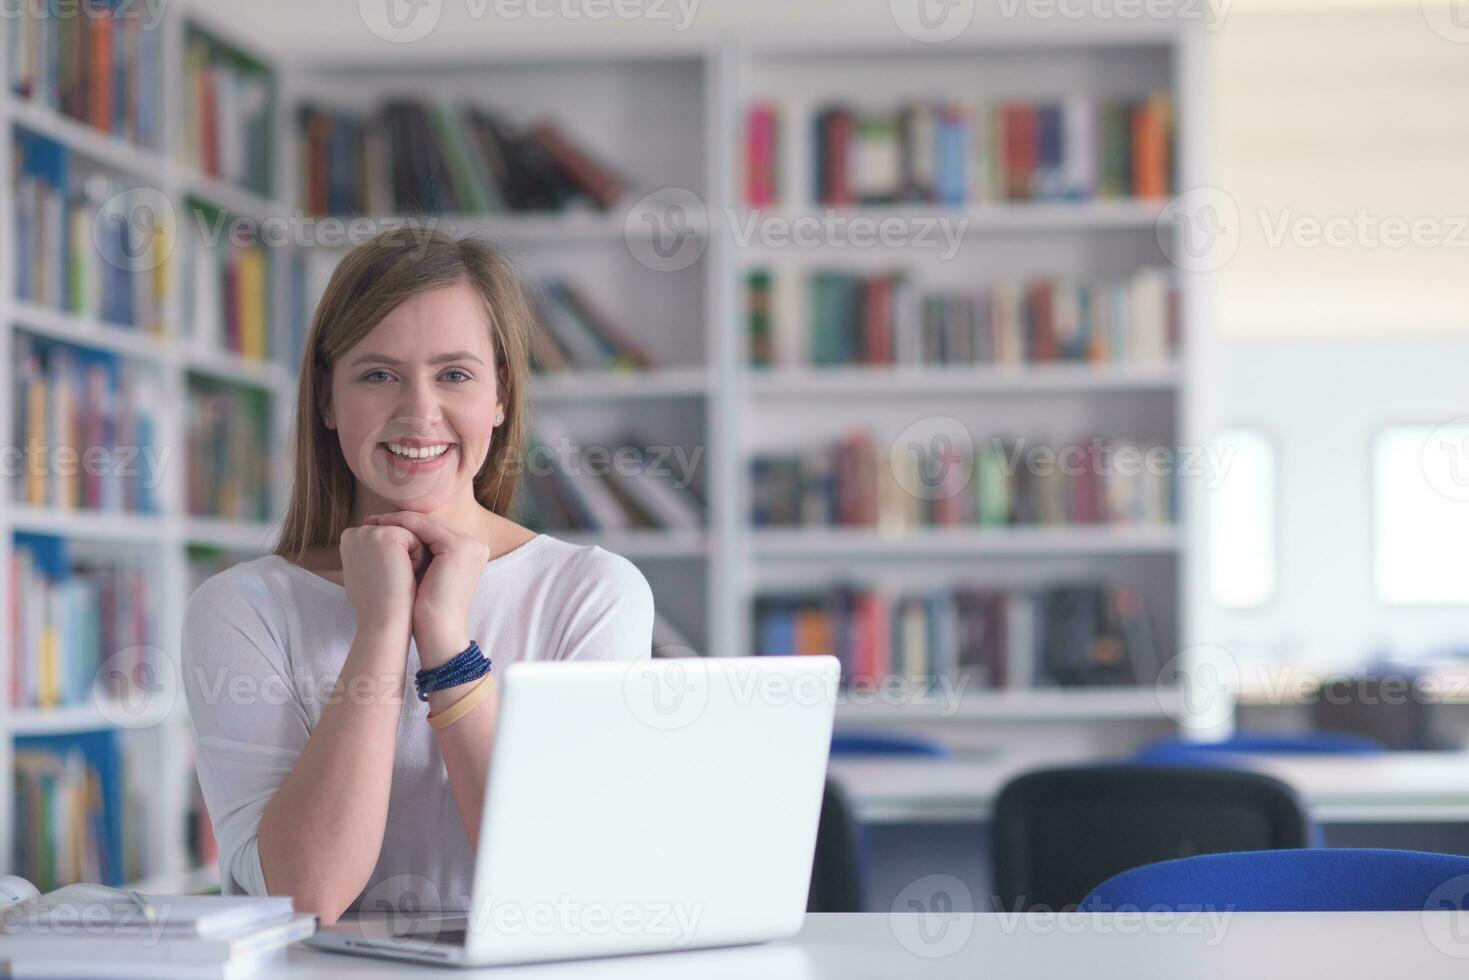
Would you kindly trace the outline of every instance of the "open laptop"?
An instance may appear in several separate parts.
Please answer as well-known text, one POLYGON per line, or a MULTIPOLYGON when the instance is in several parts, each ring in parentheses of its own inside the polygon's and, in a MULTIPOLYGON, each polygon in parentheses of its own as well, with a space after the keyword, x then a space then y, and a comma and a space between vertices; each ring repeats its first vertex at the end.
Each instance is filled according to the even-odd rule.
POLYGON ((829 751, 840 666, 831 655, 512 664, 501 679, 502 703, 490 770, 468 915, 369 915, 322 928, 311 942, 327 949, 468 967, 746 944, 792 936, 802 928, 829 751))

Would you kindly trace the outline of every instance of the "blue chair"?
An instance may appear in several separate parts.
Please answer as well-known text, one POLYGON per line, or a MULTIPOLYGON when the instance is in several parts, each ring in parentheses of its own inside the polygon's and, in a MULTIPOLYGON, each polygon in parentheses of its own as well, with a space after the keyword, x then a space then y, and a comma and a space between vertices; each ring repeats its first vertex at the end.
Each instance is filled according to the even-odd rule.
POLYGON ((951 753, 947 746, 921 737, 904 735, 861 733, 835 733, 832 738, 830 751, 832 756, 857 756, 862 755, 923 757, 940 759, 949 757, 951 753))
POLYGON ((1267 911, 1416 911, 1463 907, 1469 882, 1457 882, 1449 889, 1443 887, 1460 876, 1469 876, 1469 857, 1405 850, 1325 848, 1219 853, 1169 860, 1125 871, 1098 885, 1081 903, 1079 911, 1102 911, 1126 909, 1186 911, 1204 908, 1244 912, 1267 911))
POLYGON ((1208 765, 1227 766, 1232 764, 1227 755, 1240 753, 1261 754, 1304 754, 1364 756, 1384 753, 1388 751, 1382 744, 1367 736, 1338 732, 1316 731, 1300 734, 1244 734, 1213 742, 1194 742, 1172 739, 1157 742, 1141 750, 1134 758, 1135 763, 1147 765, 1208 765))

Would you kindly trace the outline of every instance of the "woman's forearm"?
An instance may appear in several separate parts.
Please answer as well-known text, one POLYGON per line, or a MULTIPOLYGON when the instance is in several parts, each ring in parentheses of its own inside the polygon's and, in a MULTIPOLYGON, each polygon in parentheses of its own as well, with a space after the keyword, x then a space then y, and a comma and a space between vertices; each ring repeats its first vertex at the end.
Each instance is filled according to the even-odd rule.
POLYGON ((412 626, 407 622, 360 625, 335 686, 301 755, 266 807, 258 829, 258 848, 268 893, 294 896, 298 910, 315 912, 325 924, 333 922, 360 896, 378 860, 384 835, 404 688, 405 658, 412 626))
MULTIPOLYGON (((496 720, 499 709, 499 693, 497 687, 462 717, 436 732, 457 809, 469 840, 472 850, 476 850, 496 720)), ((473 689, 467 685, 462 688, 451 688, 429 694, 430 713, 441 714, 473 689)), ((494 674, 489 674, 479 683, 496 685, 494 674)))

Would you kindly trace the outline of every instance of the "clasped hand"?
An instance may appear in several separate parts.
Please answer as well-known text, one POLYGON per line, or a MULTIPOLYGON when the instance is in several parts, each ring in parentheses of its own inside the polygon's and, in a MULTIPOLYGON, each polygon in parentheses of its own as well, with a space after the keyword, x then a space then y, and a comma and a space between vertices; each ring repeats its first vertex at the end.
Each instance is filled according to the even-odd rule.
POLYGON ((351 577, 354 558, 366 559, 369 565, 379 563, 383 581, 363 592, 381 591, 379 596, 363 595, 364 605, 373 610, 378 600, 386 607, 374 611, 391 619, 407 615, 423 669, 438 666, 465 649, 469 643, 468 611, 490 555, 490 547, 479 538, 457 531, 440 518, 411 511, 397 511, 365 517, 362 527, 346 529, 342 537, 343 578, 351 577))

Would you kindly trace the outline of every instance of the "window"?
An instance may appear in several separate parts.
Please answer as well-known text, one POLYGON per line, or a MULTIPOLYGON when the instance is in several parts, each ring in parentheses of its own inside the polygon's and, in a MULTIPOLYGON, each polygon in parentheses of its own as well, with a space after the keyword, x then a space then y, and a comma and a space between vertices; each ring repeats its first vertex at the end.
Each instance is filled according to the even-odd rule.
POLYGON ((1469 474, 1469 417, 1443 425, 1410 425, 1389 427, 1379 432, 1373 446, 1374 564, 1376 589, 1380 600, 1392 604, 1469 604, 1469 474))
POLYGON ((1276 587, 1276 485, 1274 444, 1261 432, 1236 427, 1220 433, 1217 459, 1223 468, 1212 496, 1212 506, 1208 509, 1210 521, 1211 582, 1216 603, 1227 608, 1245 608, 1263 605, 1273 597, 1276 587))

